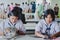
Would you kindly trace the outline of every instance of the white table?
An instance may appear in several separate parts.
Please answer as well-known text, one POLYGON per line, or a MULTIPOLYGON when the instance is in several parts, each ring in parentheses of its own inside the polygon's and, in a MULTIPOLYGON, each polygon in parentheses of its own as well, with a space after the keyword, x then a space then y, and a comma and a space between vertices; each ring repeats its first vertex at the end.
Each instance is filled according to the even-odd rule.
MULTIPOLYGON (((16 35, 15 40, 49 40, 47 39, 46 39, 34 37, 34 35, 25 35, 23 36, 17 36, 16 35)), ((1 38, 0 40, 8 40, 6 39, 5 39, 1 38)), ((13 40, 14 40, 14 38, 10 39, 13 40)))

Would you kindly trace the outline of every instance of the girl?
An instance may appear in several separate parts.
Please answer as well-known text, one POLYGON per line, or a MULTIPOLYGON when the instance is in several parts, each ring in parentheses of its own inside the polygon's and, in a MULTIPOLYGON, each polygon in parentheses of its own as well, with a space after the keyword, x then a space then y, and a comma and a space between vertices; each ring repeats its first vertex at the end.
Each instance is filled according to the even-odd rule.
POLYGON ((47 9, 44 15, 44 19, 40 20, 35 29, 35 35, 39 37, 46 38, 51 38, 55 39, 57 37, 54 36, 53 38, 53 35, 59 32, 60 32, 60 29, 57 22, 55 22, 55 18, 54 11, 52 9, 48 9, 48 11, 47 9))

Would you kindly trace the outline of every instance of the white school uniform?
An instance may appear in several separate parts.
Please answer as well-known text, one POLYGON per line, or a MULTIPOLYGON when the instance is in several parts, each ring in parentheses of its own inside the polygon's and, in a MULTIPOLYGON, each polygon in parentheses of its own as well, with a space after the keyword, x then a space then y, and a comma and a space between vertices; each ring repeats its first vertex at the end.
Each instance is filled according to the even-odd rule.
POLYGON ((12 24, 11 23, 9 20, 10 19, 6 19, 4 22, 0 23, 0 32, 1 32, 5 29, 10 27, 14 27, 19 30, 25 33, 26 31, 24 26, 21 20, 18 20, 16 23, 12 24))
MULTIPOLYGON (((35 29, 35 31, 42 33, 45 33, 47 27, 45 26, 47 25, 44 19, 40 20, 35 29)), ((59 27, 57 22, 53 21, 51 24, 51 26, 49 25, 47 26, 51 28, 50 31, 50 35, 52 35, 58 32, 60 32, 60 27, 59 27)))

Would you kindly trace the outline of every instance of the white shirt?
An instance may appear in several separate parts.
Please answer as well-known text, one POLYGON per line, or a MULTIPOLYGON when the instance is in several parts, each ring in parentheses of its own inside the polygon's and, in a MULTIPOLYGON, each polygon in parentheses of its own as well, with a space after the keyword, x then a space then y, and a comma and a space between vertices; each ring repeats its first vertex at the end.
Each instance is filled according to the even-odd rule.
POLYGON ((45 12, 48 8, 48 4, 49 3, 45 4, 44 9, 45 12))
MULTIPOLYGON (((0 23, 0 31, 2 31, 7 28, 10 27, 14 27, 9 20, 10 19, 6 19, 4 22, 0 23)), ((26 31, 24 26, 21 20, 19 20, 15 23, 13 24, 15 24, 15 28, 25 33, 25 31, 26 31)))
MULTIPOLYGON (((45 26, 47 25, 45 21, 43 18, 41 21, 40 19, 40 21, 37 25, 35 29, 35 31, 42 32, 40 33, 45 33, 47 27, 45 26)), ((58 32, 60 32, 60 26, 59 28, 57 21, 56 23, 55 21, 51 23, 51 27, 50 25, 48 25, 51 29, 50 30, 50 34, 52 35, 58 32)))
POLYGON ((0 5, 0 8, 1 12, 4 12, 4 5, 0 5))
POLYGON ((25 6, 25 10, 28 10, 29 8, 30 7, 26 4, 23 6, 25 6))
POLYGON ((32 9, 32 5, 30 3, 29 7, 31 11, 32 9))

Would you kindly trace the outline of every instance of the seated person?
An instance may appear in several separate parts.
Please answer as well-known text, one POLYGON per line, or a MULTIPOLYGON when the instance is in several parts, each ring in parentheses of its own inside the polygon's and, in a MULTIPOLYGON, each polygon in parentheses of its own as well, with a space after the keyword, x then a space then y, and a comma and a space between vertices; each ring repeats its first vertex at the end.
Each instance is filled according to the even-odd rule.
MULTIPOLYGON (((0 24, 0 35, 4 35, 6 32, 10 32, 10 28, 17 28, 16 29, 16 33, 22 35, 24 35, 26 30, 25 29, 25 28, 21 20, 19 19, 18 21, 18 14, 17 13, 19 12, 14 11, 9 13, 9 18, 4 21, 1 23, 0 24)), ((14 30, 15 29, 13 29, 13 30, 14 30)))
POLYGON ((37 37, 48 38, 53 38, 53 39, 57 38, 57 37, 53 35, 57 34, 55 35, 60 34, 60 29, 57 22, 55 22, 55 18, 54 11, 52 9, 48 9, 48 11, 47 9, 44 15, 44 19, 41 19, 37 25, 35 29, 35 34, 37 37))
POLYGON ((25 14, 22 13, 22 9, 18 7, 14 7, 14 10, 13 8, 12 12, 15 11, 20 12, 18 13, 19 17, 18 15, 19 18, 17 19, 19 19, 24 23, 22 24, 26 24, 25 19, 25 14))

